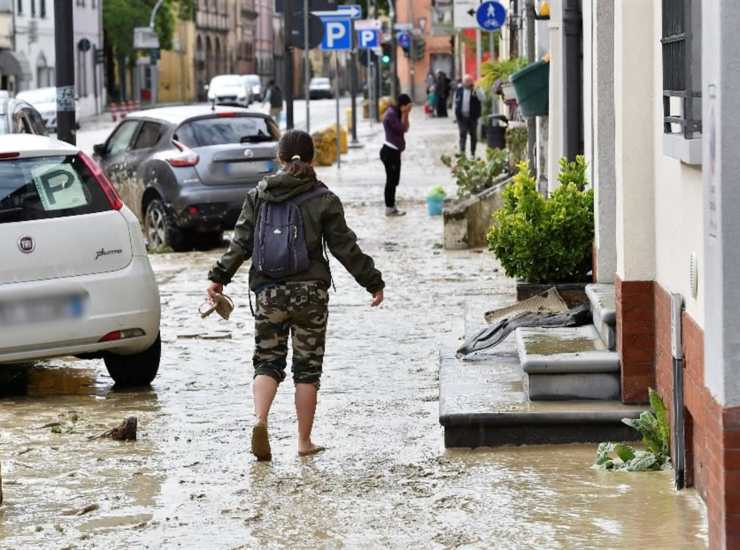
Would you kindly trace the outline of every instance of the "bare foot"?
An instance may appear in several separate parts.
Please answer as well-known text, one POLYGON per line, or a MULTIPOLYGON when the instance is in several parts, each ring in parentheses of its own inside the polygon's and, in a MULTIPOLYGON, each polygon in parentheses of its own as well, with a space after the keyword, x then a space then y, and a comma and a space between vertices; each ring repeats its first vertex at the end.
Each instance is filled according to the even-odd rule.
POLYGON ((251 448, 252 454, 260 461, 267 461, 271 460, 271 451, 268 432, 267 425, 264 421, 258 420, 253 427, 252 433, 251 448))
POLYGON ((298 453, 300 457, 310 456, 321 452, 327 449, 326 447, 313 444, 311 441, 307 444, 299 444, 299 448, 298 453))

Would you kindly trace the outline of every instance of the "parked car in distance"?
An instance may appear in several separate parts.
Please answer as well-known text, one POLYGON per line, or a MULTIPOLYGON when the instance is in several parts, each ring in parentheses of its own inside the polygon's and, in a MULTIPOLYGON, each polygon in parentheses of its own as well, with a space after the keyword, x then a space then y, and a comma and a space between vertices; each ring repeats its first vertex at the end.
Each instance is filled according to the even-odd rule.
POLYGON ((264 177, 277 171, 277 147, 279 128, 269 116, 244 109, 204 105, 159 108, 130 113, 114 130, 106 142, 95 146, 95 157, 126 203, 141 220, 149 248, 169 247, 177 251, 189 249, 198 244, 217 244, 222 242, 223 231, 234 227, 247 193, 264 177))
POLYGON ((14 134, 21 133, 38 135, 47 136, 47 128, 41 114, 30 104, 22 100, 11 98, 7 91, 0 90, 0 135, 5 134, 14 134))
POLYGON ((147 385, 155 378, 159 367, 161 344, 159 335, 160 307, 158 288, 150 265, 138 220, 124 204, 96 163, 73 146, 47 137, 32 135, 0 135, 0 304, 0 364, 21 363, 62 356, 102 357, 113 380, 119 385, 147 385))
POLYGON ((213 77, 207 87, 207 97, 209 102, 214 102, 218 105, 240 106, 245 107, 249 106, 251 94, 245 81, 241 75, 231 74, 226 74, 213 77))
MULTIPOLYGON (((56 87, 44 87, 20 92, 16 95, 16 99, 31 105, 38 111, 43 119, 48 131, 55 132, 57 127, 57 108, 56 87)), ((76 107, 76 119, 77 127, 79 127, 79 111, 76 107)))
POLYGON ((310 99, 333 98, 334 96, 330 78, 323 77, 313 77, 309 83, 309 95, 310 99))
POLYGON ((244 81, 250 96, 250 102, 258 102, 263 100, 263 96, 262 85, 259 75, 253 74, 247 74, 242 77, 244 81))

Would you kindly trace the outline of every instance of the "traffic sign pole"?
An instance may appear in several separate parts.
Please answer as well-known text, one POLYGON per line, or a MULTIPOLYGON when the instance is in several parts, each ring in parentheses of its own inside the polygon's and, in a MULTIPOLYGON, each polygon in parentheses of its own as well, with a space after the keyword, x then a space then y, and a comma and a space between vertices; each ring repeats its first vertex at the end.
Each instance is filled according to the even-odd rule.
POLYGON ((285 67, 285 89, 286 111, 286 127, 289 130, 294 128, 294 109, 293 86, 294 77, 292 49, 289 38, 292 33, 292 24, 295 12, 295 0, 284 0, 285 4, 284 18, 285 36, 285 47, 284 51, 285 67))
MULTIPOLYGON (((354 43, 350 58, 351 65, 350 69, 351 83, 350 90, 351 88, 351 134, 352 132, 351 146, 358 147, 359 143, 357 137, 357 125, 356 106, 357 84, 358 77, 357 66, 357 44, 354 43)), ((352 22, 352 35, 355 39, 354 21, 352 22)))
POLYGON ((339 74, 339 52, 335 50, 335 85, 336 107, 336 144, 337 168, 341 170, 341 154, 340 131, 341 128, 340 123, 340 97, 339 74))
POLYGON ((310 63, 309 28, 309 0, 304 0, 303 4, 304 20, 304 49, 303 53, 304 57, 304 92, 305 98, 306 124, 306 132, 310 133, 310 63))

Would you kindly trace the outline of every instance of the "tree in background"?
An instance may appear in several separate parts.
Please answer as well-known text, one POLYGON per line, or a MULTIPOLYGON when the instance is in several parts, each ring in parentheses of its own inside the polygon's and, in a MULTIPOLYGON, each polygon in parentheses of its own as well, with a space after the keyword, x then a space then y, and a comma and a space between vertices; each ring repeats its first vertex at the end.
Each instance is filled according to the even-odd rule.
MULTIPOLYGON (((134 28, 148 26, 151 12, 157 0, 106 0, 103 4, 103 20, 107 75, 106 80, 109 97, 121 100, 126 98, 125 85, 127 68, 130 73, 135 65, 138 52, 134 49, 133 40, 134 28), (118 75, 114 73, 113 68, 117 63, 118 75)), ((158 35, 161 50, 172 49, 175 24, 175 12, 180 19, 194 19, 194 0, 164 0, 157 13, 155 20, 155 29, 158 35)))

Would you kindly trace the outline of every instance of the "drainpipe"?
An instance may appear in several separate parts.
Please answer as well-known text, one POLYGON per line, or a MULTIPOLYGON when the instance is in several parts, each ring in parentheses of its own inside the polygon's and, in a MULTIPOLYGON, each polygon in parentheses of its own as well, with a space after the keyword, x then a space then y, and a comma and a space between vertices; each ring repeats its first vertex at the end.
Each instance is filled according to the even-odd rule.
POLYGON ((677 489, 683 489, 685 485, 686 451, 685 446, 684 383, 684 360, 682 340, 682 314, 684 309, 683 296, 674 292, 671 296, 671 345, 673 372, 673 393, 672 397, 673 419, 673 429, 671 439, 674 470, 674 481, 677 489))
MULTIPOLYGON (((535 62, 535 13, 534 0, 527 0, 525 7, 525 11, 527 31, 526 37, 527 51, 527 56, 529 63, 535 62)), ((536 117, 528 117, 527 122, 528 140, 527 144, 528 150, 528 159, 530 170, 536 172, 535 156, 536 138, 536 117)))

